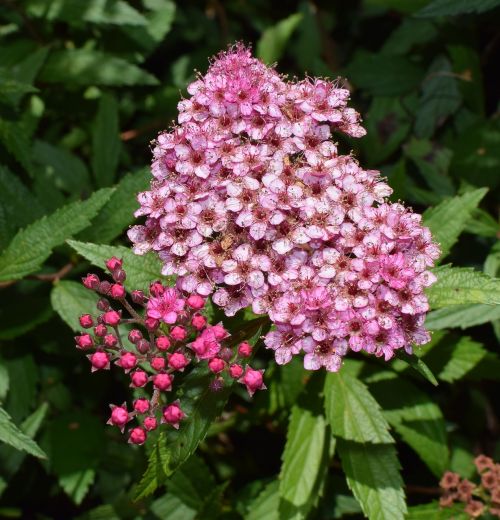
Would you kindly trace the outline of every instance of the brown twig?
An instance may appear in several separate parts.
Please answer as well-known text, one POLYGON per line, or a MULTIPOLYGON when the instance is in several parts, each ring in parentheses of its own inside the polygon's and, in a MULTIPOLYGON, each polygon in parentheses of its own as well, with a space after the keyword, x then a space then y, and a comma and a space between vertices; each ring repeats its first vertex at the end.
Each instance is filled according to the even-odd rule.
POLYGON ((161 119, 157 119, 152 121, 147 124, 137 128, 124 131, 120 133, 120 139, 123 141, 127 141, 132 140, 138 137, 143 134, 155 129, 161 129, 165 127, 165 122, 163 118, 161 119))
POLYGON ((4 289, 18 282, 23 279, 35 280, 44 281, 55 282, 66 276, 74 268, 74 264, 71 262, 62 267, 60 270, 54 273, 45 273, 33 275, 29 275, 19 280, 9 280, 4 282, 0 282, 0 289, 4 289))

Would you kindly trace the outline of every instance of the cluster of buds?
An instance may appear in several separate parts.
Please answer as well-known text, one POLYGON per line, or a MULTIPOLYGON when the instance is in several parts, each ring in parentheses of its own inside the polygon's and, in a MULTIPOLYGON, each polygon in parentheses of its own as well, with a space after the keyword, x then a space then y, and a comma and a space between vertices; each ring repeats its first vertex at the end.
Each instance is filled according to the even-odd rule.
POLYGON ((442 495, 440 499, 440 505, 443 507, 450 507, 455 504, 461 503, 465 504, 464 511, 471 518, 477 518, 486 513, 500 518, 500 464, 496 464, 491 458, 484 455, 479 455, 474 461, 477 470, 480 476, 480 482, 476 484, 464 478, 463 479, 457 474, 449 471, 444 474, 440 482, 440 486, 442 490, 442 495))
POLYGON ((224 375, 245 385, 251 396, 257 390, 265 388, 263 380, 263 370, 255 370, 243 363, 252 355, 252 348, 247 342, 231 345, 230 335, 222 324, 210 325, 203 313, 207 300, 197 294, 180 293, 178 289, 166 286, 159 281, 152 283, 147 294, 139 290, 134 290, 128 295, 123 283, 126 279, 126 273, 121 260, 114 257, 105 262, 113 281, 101 280, 96 274, 89 274, 83 278, 83 286, 99 294, 97 305, 98 315, 83 314, 79 319, 81 327, 87 331, 75 337, 76 347, 86 352, 93 371, 109 370, 113 362, 130 377, 130 385, 140 396, 135 399, 130 410, 126 403, 111 406, 111 415, 107 423, 118 427, 123 432, 130 421, 136 419, 140 424, 129 430, 129 443, 144 444, 148 432, 156 429, 161 422, 176 428, 186 417, 179 400, 166 398, 174 387, 174 380, 178 374, 190 369, 195 363, 207 363, 208 369, 213 375, 210 385, 212 390, 219 390, 225 385, 224 375), (148 395, 148 386, 153 390, 148 395))

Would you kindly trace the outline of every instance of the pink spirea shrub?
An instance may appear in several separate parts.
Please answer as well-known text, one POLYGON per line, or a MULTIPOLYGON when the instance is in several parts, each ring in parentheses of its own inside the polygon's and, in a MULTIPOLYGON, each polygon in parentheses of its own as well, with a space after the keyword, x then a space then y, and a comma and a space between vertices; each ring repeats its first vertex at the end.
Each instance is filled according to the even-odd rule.
POLYGON ((399 204, 387 202, 392 191, 376 170, 364 170, 353 156, 341 154, 334 140, 335 132, 361 138, 365 133, 358 113, 347 105, 350 93, 337 82, 311 78, 292 82, 253 57, 248 49, 239 45, 216 57, 206 73, 188 86, 190 97, 179 102, 178 126, 158 136, 153 153, 151 189, 138 195, 140 207, 135 216, 146 216, 144 224, 131 227, 128 234, 138 255, 153 250, 162 258, 164 275, 178 275, 177 284, 182 291, 211 297, 230 316, 250 305, 256 314, 268 314, 275 327, 265 338, 266 347, 274 350, 277 364, 287 363, 296 355, 304 354, 305 369, 337 371, 347 351, 363 351, 390 359, 396 350, 430 341, 423 324, 428 305, 423 289, 436 281, 429 269, 440 253, 428 229, 421 225, 421 216, 399 204))

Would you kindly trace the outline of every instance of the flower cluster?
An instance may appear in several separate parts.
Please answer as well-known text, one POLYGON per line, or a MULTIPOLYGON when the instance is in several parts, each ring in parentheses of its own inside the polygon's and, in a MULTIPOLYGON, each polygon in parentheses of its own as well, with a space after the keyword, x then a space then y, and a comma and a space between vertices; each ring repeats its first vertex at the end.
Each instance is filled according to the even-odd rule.
POLYGON ((154 150, 151 189, 138 195, 140 207, 135 216, 146 216, 145 224, 133 226, 128 233, 137 255, 156 250, 162 260, 164 275, 178 274, 178 289, 211 297, 230 316, 250 305, 256 314, 268 314, 276 327, 266 336, 266 346, 274 350, 277 363, 283 364, 299 353, 304 353, 304 368, 337 371, 347 350, 367 352, 390 360, 395 350, 429 342, 429 335, 423 326, 428 304, 423 290, 436 280, 428 269, 440 253, 428 229, 421 225, 421 216, 399 204, 386 201, 392 191, 375 170, 363 170, 352 155, 341 155, 331 136, 335 131, 359 138, 365 134, 357 112, 346 105, 350 94, 336 82, 310 78, 291 82, 252 56, 249 50, 239 44, 213 61, 207 73, 188 86, 190 97, 179 102, 178 126, 158 136, 154 150))
POLYGON ((89 274, 82 280, 85 287, 98 293, 100 297, 97 303, 98 315, 83 314, 79 319, 81 327, 88 330, 75 337, 76 347, 86 352, 93 371, 108 370, 113 362, 130 378, 130 386, 135 389, 136 397, 130 411, 126 403, 111 406, 111 414, 108 423, 120 428, 122 432, 130 421, 136 418, 140 424, 129 430, 129 442, 140 445, 146 440, 148 431, 156 430, 159 423, 165 423, 177 429, 186 416, 178 399, 167 399, 167 392, 172 392, 175 378, 193 364, 206 362, 213 378, 209 386, 215 391, 225 386, 225 378, 237 380, 246 386, 250 396, 257 390, 265 388, 263 381, 263 370, 255 370, 241 363, 252 355, 252 348, 246 341, 232 347, 229 334, 221 324, 210 325, 202 313, 206 303, 205 299, 197 294, 181 293, 177 288, 167 287, 158 281, 151 284, 147 295, 141 290, 131 291, 129 300, 123 283, 127 277, 121 260, 114 257, 107 261, 106 265, 114 281, 101 280, 96 274, 89 274), (148 387, 153 389, 148 395, 148 387))
POLYGON ((442 490, 442 495, 440 499, 440 505, 443 507, 450 507, 457 503, 461 503, 465 504, 464 512, 471 518, 477 518, 486 513, 500 518, 500 464, 496 464, 492 459, 484 455, 479 455, 474 461, 477 470, 482 480, 477 485, 467 479, 463 479, 457 474, 449 471, 444 474, 440 482, 440 486, 442 490))

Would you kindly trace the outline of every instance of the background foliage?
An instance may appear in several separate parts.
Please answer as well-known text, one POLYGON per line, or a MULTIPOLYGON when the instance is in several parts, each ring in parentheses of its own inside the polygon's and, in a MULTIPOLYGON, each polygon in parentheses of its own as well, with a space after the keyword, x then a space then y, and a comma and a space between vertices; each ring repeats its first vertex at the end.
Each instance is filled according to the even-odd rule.
MULTIPOLYGON (((375 520, 449 518, 437 505, 439 475, 449 468, 469 478, 474 454, 486 453, 500 458, 498 407, 500 316, 500 225, 500 120, 499 116, 500 0, 394 0, 271 2, 260 0, 197 1, 148 0, 2 0, 0 9, 0 442, 0 516, 29 518, 142 519, 243 518, 247 519, 368 517, 375 520), (348 78, 355 106, 365 115, 368 136, 342 145, 355 150, 363 166, 382 170, 394 189, 394 200, 402 199, 422 212, 443 248, 438 284, 428 292, 434 310, 426 320, 434 339, 413 358, 384 364, 353 356, 338 375, 306 374, 296 360, 278 371, 262 348, 255 363, 271 364, 266 381, 269 389, 250 402, 241 390, 235 388, 221 417, 214 423, 228 395, 211 397, 179 436, 164 435, 141 450, 125 446, 120 434, 105 425, 108 402, 122 402, 129 391, 120 375, 98 374, 90 378, 89 368, 72 346, 78 314, 93 310, 96 301, 77 282, 92 264, 99 266, 112 252, 124 257, 130 282, 140 287, 160 275, 156 258, 132 256, 123 232, 132 221, 136 192, 148 186, 149 143, 175 116, 176 104, 195 70, 205 71, 208 57, 238 39, 253 43, 256 53, 267 62, 279 61, 280 72, 348 78)), ((245 314, 229 322, 232 332, 258 336, 262 329, 245 314)), ((201 380, 194 374, 184 396, 195 406, 201 380)))

